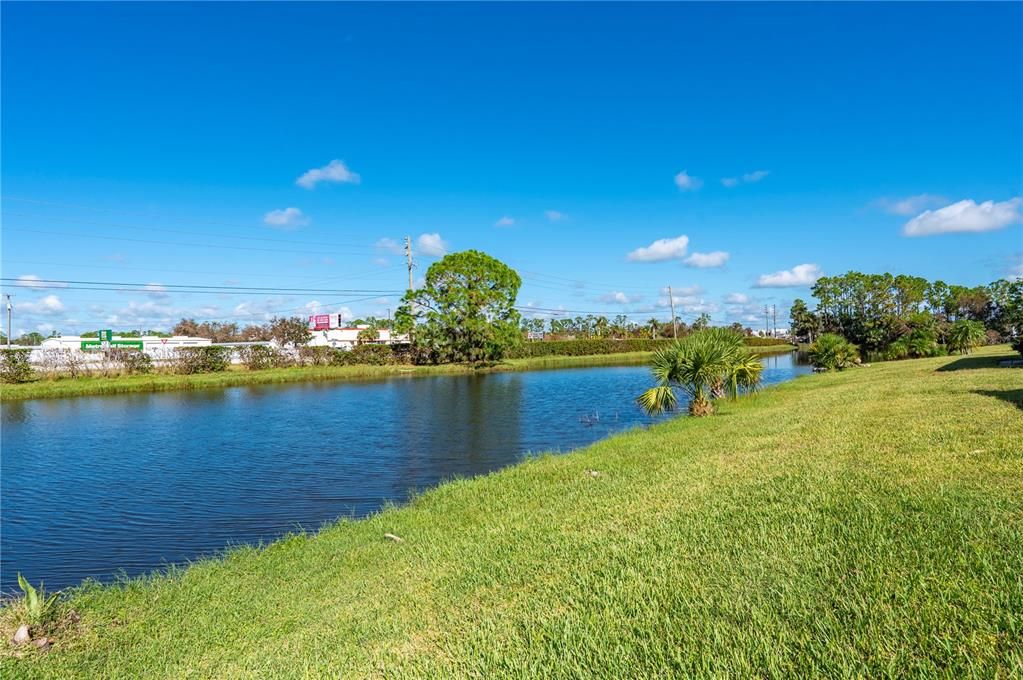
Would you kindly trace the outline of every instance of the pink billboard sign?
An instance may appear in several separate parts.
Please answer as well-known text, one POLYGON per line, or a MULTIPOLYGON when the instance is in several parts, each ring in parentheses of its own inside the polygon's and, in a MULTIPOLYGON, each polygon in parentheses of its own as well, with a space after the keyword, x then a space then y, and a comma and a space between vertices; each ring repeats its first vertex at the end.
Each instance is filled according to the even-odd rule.
POLYGON ((330 315, 314 315, 309 317, 309 325, 312 330, 328 330, 330 326, 330 315))

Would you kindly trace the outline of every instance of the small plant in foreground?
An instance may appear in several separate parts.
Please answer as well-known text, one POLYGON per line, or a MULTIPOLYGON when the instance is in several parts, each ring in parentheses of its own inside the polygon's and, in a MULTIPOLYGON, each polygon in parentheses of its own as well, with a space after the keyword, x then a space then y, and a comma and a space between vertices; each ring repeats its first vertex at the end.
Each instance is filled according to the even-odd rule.
POLYGON ((814 367, 829 370, 842 370, 855 364, 859 360, 857 347, 841 336, 830 332, 820 336, 809 348, 809 359, 814 367))
POLYGON ((715 328, 696 332, 656 352, 650 365, 658 384, 636 398, 641 407, 651 414, 674 410, 678 403, 674 388, 681 388, 689 397, 688 412, 695 416, 704 416, 713 414, 713 399, 725 396, 736 398, 742 390, 753 391, 759 386, 763 366, 745 345, 742 336, 726 329, 715 328))
POLYGON ((17 576, 19 586, 24 593, 24 605, 28 624, 34 626, 43 626, 51 621, 56 610, 55 603, 59 594, 54 594, 47 597, 42 582, 37 590, 19 572, 17 576))

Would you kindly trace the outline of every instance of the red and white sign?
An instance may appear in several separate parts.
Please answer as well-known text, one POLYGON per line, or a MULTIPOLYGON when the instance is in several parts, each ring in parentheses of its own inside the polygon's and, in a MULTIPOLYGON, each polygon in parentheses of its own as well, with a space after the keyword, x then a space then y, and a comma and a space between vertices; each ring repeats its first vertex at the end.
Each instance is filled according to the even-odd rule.
POLYGON ((310 316, 309 320, 311 329, 316 330, 328 330, 330 327, 330 314, 325 315, 318 315, 310 316))

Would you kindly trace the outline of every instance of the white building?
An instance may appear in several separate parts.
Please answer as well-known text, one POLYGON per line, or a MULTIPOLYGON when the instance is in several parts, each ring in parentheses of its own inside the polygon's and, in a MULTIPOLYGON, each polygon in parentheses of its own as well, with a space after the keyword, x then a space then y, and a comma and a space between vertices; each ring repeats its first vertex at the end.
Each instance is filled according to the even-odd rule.
POLYGON ((325 346, 348 350, 360 344, 383 344, 387 345, 408 342, 408 335, 393 334, 389 329, 376 329, 374 338, 360 340, 359 333, 371 328, 367 325, 358 325, 360 326, 349 327, 310 329, 311 338, 307 345, 312 347, 325 346))
MULTIPOLYGON (((211 339, 186 336, 176 336, 168 337, 150 336, 132 337, 112 336, 109 342, 109 348, 139 349, 149 354, 160 354, 181 347, 207 346, 212 344, 211 339)), ((40 349, 45 350, 55 349, 88 350, 104 348, 102 343, 97 337, 65 336, 48 338, 41 343, 40 349)))

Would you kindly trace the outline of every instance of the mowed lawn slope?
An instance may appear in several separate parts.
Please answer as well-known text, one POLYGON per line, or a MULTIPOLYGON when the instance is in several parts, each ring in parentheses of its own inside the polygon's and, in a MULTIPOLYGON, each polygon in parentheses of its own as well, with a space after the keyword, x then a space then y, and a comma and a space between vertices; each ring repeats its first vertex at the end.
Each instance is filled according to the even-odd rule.
POLYGON ((50 653, 3 658, 3 677, 724 677, 1020 677, 1023 669, 1023 370, 994 368, 1005 347, 981 350, 976 355, 889 363, 833 374, 806 376, 722 409, 712 419, 679 418, 647 430, 630 432, 569 455, 542 457, 488 477, 446 484, 402 508, 277 543, 263 550, 243 549, 170 576, 80 592, 71 603, 82 616, 76 634, 64 633, 50 653), (386 531, 404 538, 400 544, 383 538, 386 531))

